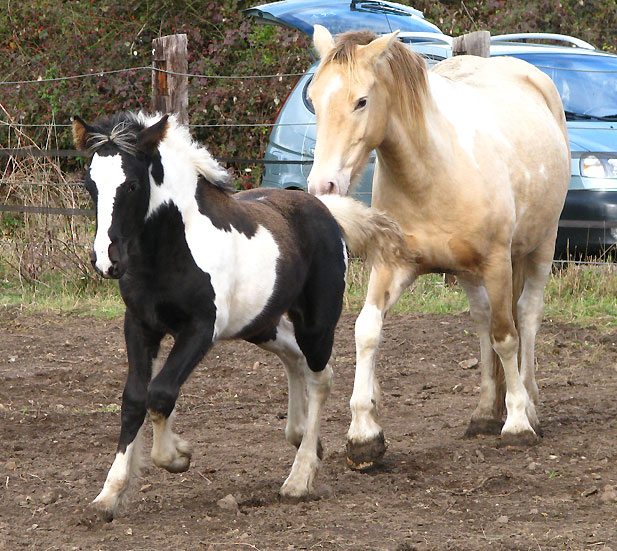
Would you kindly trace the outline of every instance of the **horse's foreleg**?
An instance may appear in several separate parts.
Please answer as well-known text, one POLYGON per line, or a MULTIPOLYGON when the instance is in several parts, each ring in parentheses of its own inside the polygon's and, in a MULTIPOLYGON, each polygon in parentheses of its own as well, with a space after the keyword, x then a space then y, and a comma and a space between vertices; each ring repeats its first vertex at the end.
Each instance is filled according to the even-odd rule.
POLYGON ((153 367, 153 359, 158 351, 161 335, 148 333, 132 319, 131 313, 127 311, 124 324, 129 368, 128 375, 122 398, 121 429, 116 456, 108 474, 102 490, 92 503, 92 507, 107 521, 112 520, 126 495, 131 483, 137 479, 140 473, 141 459, 142 427, 146 411, 146 394, 153 367))
POLYGON ((378 265, 372 268, 365 304, 356 322, 355 328, 356 350, 356 367, 353 392, 350 401, 352 420, 347 435, 347 462, 352 469, 363 470, 370 468, 385 453, 386 447, 383 432, 378 422, 380 395, 379 384, 375 375, 375 361, 385 315, 415 278, 417 274, 415 269, 378 265))
POLYGON ((505 254, 503 258, 495 258, 488 262, 484 274, 484 279, 491 306, 491 340, 493 348, 500 358, 503 366, 506 384, 506 404, 507 414, 506 421, 501 431, 502 445, 528 445, 537 442, 538 438, 531 423, 537 419, 534 405, 520 376, 518 362, 519 337, 514 322, 512 311, 512 267, 510 257, 505 254))
POLYGON ((465 435, 471 437, 480 434, 486 434, 499 435, 503 426, 504 399, 502 387, 504 383, 502 375, 495 372, 501 370, 501 366, 492 347, 490 335, 491 307, 486 289, 481 282, 460 275, 456 278, 467 295, 470 306, 470 315, 476 326, 480 342, 481 364, 481 381, 479 402, 473 413, 465 435))
POLYGON ((181 387, 192 371, 203 357, 212 344, 213 324, 203 324, 199 323, 184 329, 176 338, 175 343, 162 369, 152 380, 148 388, 146 402, 146 407, 153 424, 153 442, 151 457, 155 464, 171 472, 183 472, 189 468, 191 456, 191 446, 172 431, 172 426, 175 415, 175 405, 181 387))

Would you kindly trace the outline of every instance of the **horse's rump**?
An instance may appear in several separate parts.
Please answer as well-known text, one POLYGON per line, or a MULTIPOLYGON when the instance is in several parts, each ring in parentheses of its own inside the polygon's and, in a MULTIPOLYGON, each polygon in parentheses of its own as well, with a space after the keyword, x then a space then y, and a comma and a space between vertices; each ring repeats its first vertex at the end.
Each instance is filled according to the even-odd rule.
MULTIPOLYGON (((501 226, 511 234, 514 255, 528 253, 546 238, 558 221, 569 180, 569 148, 562 104, 558 92, 549 77, 527 62, 507 57, 486 59, 473 56, 460 56, 440 62, 431 70, 429 79, 436 106, 453 125, 452 131, 472 161, 471 171, 463 177, 470 198, 486 193, 492 208, 484 211, 494 221, 487 223, 497 229, 501 226)), ((496 235, 491 234, 491 240, 497 239, 496 235)))

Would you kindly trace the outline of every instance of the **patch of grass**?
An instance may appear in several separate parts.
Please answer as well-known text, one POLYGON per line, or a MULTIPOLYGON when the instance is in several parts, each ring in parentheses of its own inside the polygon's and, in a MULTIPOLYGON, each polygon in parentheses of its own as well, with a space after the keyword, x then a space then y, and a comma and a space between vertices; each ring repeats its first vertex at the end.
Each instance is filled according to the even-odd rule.
MULTIPOLYGON (((394 312, 401 313, 410 312, 447 314, 465 312, 468 308, 468 302, 464 292, 457 284, 452 286, 445 283, 444 275, 436 274, 431 274, 417 279, 413 286, 405 291, 393 308, 394 312)), ((360 260, 350 260, 347 278, 347 287, 345 297, 345 305, 352 310, 361 310, 365 300, 370 272, 360 260)))
POLYGON ((91 314, 104 319, 113 319, 123 316, 125 307, 118 290, 117 281, 102 280, 96 284, 86 283, 81 280, 70 280, 60 277, 51 277, 33 284, 24 284, 6 279, 0 280, 0 307, 17 307, 29 313, 46 312, 76 313, 91 314))
POLYGON ((607 329, 617 327, 617 264, 608 262, 593 264, 569 264, 564 267, 556 267, 551 275, 545 291, 545 316, 586 326, 592 325, 607 329))
MULTIPOLYGON (((592 264, 567 264, 563 267, 556 266, 548 282, 544 293, 545 303, 545 318, 569 322, 584 326, 594 325, 601 329, 610 330, 617 327, 617 264, 608 262, 592 264)), ((445 314, 460 313, 469 309, 468 302, 464 293, 459 286, 446 284, 442 275, 432 274, 418 279, 410 290, 405 292, 394 307, 393 312, 411 312, 445 314)), ((360 261, 350 260, 345 305, 352 310, 360 310, 366 296, 369 272, 360 261)))
MULTIPOLYGON (((573 323, 583 326, 593 325, 603 330, 613 330, 617 325, 617 264, 605 264, 571 265, 554 270, 545 289, 545 318, 573 323)), ((7 277, 0 261, 0 306, 19 307, 29 312, 73 312, 93 315, 107 319, 122 317, 125 309, 115 281, 78 277, 70 279, 61 274, 55 274, 33 284, 26 284, 7 277)), ((404 293, 392 310, 398 313, 412 312, 440 314, 453 314, 465 312, 469 307, 465 294, 459 286, 447 284, 442 275, 432 274, 417 279, 412 288, 404 293)), ((345 297, 345 305, 347 309, 358 312, 364 303, 370 273, 361 261, 352 260, 349 267, 345 297)))

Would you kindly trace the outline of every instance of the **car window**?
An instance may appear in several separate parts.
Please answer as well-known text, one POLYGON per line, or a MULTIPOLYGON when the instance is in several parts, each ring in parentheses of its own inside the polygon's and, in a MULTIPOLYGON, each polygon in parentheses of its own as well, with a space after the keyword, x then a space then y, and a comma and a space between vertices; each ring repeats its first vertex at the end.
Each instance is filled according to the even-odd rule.
POLYGON ((535 65, 552 79, 560 93, 567 117, 571 120, 590 118, 606 118, 612 120, 617 120, 617 56, 569 54, 542 54, 526 53, 513 55, 535 65))

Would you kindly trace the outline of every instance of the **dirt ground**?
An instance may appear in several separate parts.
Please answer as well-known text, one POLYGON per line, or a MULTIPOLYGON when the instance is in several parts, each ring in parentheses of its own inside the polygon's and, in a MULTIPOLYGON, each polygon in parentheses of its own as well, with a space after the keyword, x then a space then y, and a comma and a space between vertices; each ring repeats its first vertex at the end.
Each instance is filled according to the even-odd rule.
POLYGON ((366 475, 346 469, 344 451, 354 367, 353 314, 345 313, 339 327, 334 355, 335 389, 327 405, 321 433, 326 452, 317 483, 317 498, 297 504, 281 503, 276 495, 290 468, 295 450, 283 440, 287 390, 284 372, 277 359, 246 343, 220 343, 183 387, 176 429, 195 446, 191 470, 175 476, 150 465, 122 516, 109 524, 87 522, 84 507, 100 490, 113 458, 119 429, 119 407, 126 366, 121 320, 104 321, 85 315, 26 315, 14 309, 0 310, 0 549, 5 550, 279 550, 550 550, 617 550, 617 335, 546 320, 538 339, 538 380, 541 391, 544 437, 540 444, 529 449, 499 448, 497 437, 462 438, 478 396, 479 369, 458 364, 477 357, 479 348, 467 315, 393 315, 387 322, 378 366, 384 399, 382 421, 389 447, 381 466, 366 475), (226 511, 217 502, 231 493, 239 509, 226 511))

